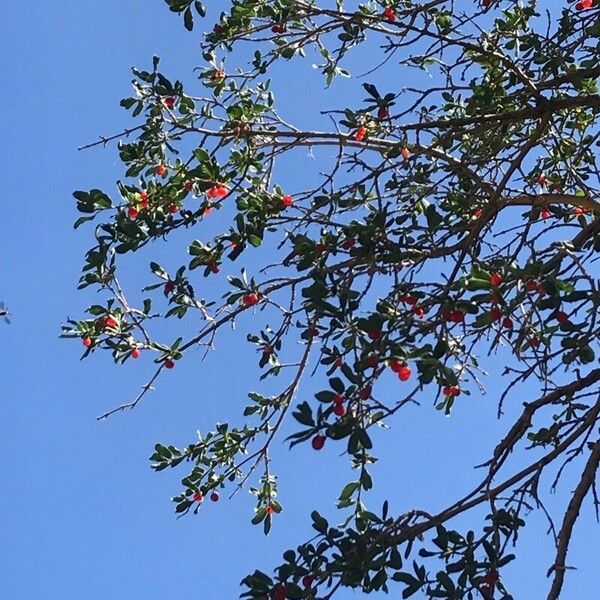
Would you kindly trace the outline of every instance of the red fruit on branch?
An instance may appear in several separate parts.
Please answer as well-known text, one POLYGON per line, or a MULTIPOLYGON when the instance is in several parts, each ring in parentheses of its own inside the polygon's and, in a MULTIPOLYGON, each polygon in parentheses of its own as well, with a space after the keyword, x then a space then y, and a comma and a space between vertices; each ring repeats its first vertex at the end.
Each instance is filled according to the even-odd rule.
POLYGON ((568 322, 569 318, 567 313, 563 311, 558 311, 556 314, 556 320, 561 324, 568 322))
POLYGON ((342 242, 341 247, 345 250, 349 250, 355 245, 355 241, 351 238, 348 238, 342 242))
POLYGON ((354 134, 354 136, 355 140, 360 142, 363 141, 366 136, 367 132, 367 129, 363 126, 359 126, 354 134))
POLYGON ((344 407, 343 403, 339 403, 334 406, 334 411, 335 415, 341 417, 345 415, 346 411, 345 407, 344 407))
POLYGON ((373 329, 368 331, 368 336, 371 340, 375 341, 380 339, 382 335, 382 334, 381 330, 377 329, 373 329))
POLYGON ((507 317, 503 319, 502 326, 507 329, 513 329, 513 324, 512 320, 508 317, 507 317))
POLYGON ((399 373, 400 369, 405 365, 403 363, 396 359, 392 359, 389 364, 389 365, 391 369, 394 373, 399 373))
POLYGON ((162 164, 160 164, 155 167, 154 171, 157 176, 161 176, 161 177, 167 173, 167 168, 162 164))
POLYGON ((391 7, 386 7, 383 12, 383 17, 384 15, 385 19, 391 22, 395 22, 396 16, 394 9, 391 7))
POLYGON ((314 576, 310 575, 305 575, 302 580, 302 584, 305 589, 309 589, 312 588, 312 585, 314 581, 314 576))
POLYGON ((398 370, 398 377, 402 382, 406 381, 411 378, 412 373, 411 369, 408 366, 404 365, 398 370))
POLYGON ((286 600, 287 596, 286 586, 283 584, 279 584, 279 585, 275 587, 272 593, 272 599, 275 600, 286 600))
POLYGON ((425 310, 421 307, 415 306, 412 310, 413 314, 419 318, 422 318, 425 314, 425 310))
POLYGON ((492 321, 496 321, 502 318, 502 311, 498 308, 492 308, 490 312, 489 313, 490 318, 492 321))
POLYGON ((410 156, 410 151, 407 149, 409 148, 403 147, 401 151, 401 155, 404 160, 408 160, 408 159, 410 156))
POLYGON ((208 189, 206 193, 208 197, 212 199, 215 198, 221 199, 228 195, 229 191, 227 187, 221 184, 218 184, 208 189))
POLYGON ((385 119, 389 117, 389 112, 387 108, 388 107, 379 107, 377 114, 378 119, 385 119))
POLYGON ((278 24, 271 26, 271 31, 274 33, 281 34, 285 33, 286 29, 284 25, 278 24))
POLYGON ((163 100, 164 105, 169 109, 171 109, 173 108, 175 103, 175 99, 172 97, 168 97, 163 100))
POLYGON ((544 174, 540 174, 537 179, 536 181, 538 185, 543 186, 545 186, 548 182, 548 180, 544 174))
POLYGON ((116 319, 109 315, 107 315, 107 316, 103 318, 102 323, 103 327, 107 329, 114 329, 118 326, 118 322, 116 319))
POLYGON ((170 359, 166 359, 164 363, 165 368, 169 369, 173 369, 175 365, 175 363, 170 359))
POLYGON ((215 491, 213 491, 210 496, 210 500, 213 502, 215 502, 219 501, 220 497, 220 496, 219 492, 215 491))
POLYGON ((174 289, 175 288, 175 284, 174 282, 169 280, 169 281, 166 282, 164 286, 164 293, 167 294, 171 293, 174 289))
POLYGON ((167 209, 169 213, 173 214, 179 211, 179 206, 176 204, 172 204, 168 205, 167 209))
POLYGON ((552 214, 550 210, 547 208, 543 208, 540 213, 540 217, 545 220, 549 218, 552 214))
POLYGON ((268 504, 265 509, 266 514, 268 515, 272 515, 275 511, 272 505, 268 504))
POLYGON ((461 392, 460 387, 456 386, 445 386, 442 391, 443 391, 444 396, 449 397, 454 397, 459 396, 461 392))
POLYGON ((460 323, 464 322, 465 314, 462 310, 454 310, 449 313, 449 320, 455 323, 460 323))
POLYGON ((325 443, 326 438, 322 435, 315 435, 311 441, 311 445, 314 450, 318 450, 322 449, 325 443))
POLYGON ((497 287, 501 285, 503 281, 503 279, 501 275, 497 273, 493 273, 490 278, 490 282, 492 286, 497 287))
POLYGON ((371 396, 372 390, 371 386, 366 386, 360 391, 359 395, 360 399, 364 400, 368 400, 371 396))
POLYGON ((127 212, 127 215, 129 219, 134 220, 138 217, 139 213, 139 211, 134 207, 130 207, 127 212))
POLYGON ((134 359, 136 359, 140 357, 141 353, 140 349, 136 348, 134 348, 131 353, 131 357, 134 359))
POLYGON ((575 4, 575 8, 579 11, 586 10, 593 7, 593 0, 581 0, 575 4))
POLYGON ((199 491, 195 491, 192 496, 192 500, 195 502, 201 503, 202 502, 204 498, 203 494, 199 491))
POLYGON ((345 398, 343 395, 338 393, 337 395, 336 393, 333 399, 334 404, 340 404, 344 402, 345 398))
POLYGON ((369 355, 366 360, 366 364, 368 368, 376 369, 378 367, 379 361, 378 357, 375 355, 369 355))
POLYGON ((85 348, 89 348, 93 345, 93 341, 90 337, 86 336, 82 338, 82 343, 85 348))
POLYGON ((292 206, 294 202, 293 203, 293 199, 291 195, 284 195, 282 201, 283 206, 287 208, 292 206))
POLYGON ((248 307, 256 305, 259 301, 259 297, 257 293, 251 292, 253 293, 248 293, 243 295, 242 300, 243 306, 248 307))
POLYGON ((337 357, 334 362, 334 365, 339 368, 340 367, 345 363, 341 357, 337 357))
POLYGON ((193 190, 193 182, 188 180, 184 184, 184 190, 189 193, 190 192, 193 190))

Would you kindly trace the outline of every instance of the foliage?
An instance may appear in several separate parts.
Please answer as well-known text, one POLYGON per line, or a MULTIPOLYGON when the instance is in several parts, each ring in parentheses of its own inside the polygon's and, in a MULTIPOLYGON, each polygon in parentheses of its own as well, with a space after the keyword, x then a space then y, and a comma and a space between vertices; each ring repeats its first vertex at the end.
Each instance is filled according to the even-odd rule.
MULTIPOLYGON (((512 598, 501 579, 530 507, 545 507, 541 486, 553 468, 555 488, 566 466, 581 473, 559 526, 550 521, 557 553, 548 598, 559 598, 564 578, 568 544, 581 504, 590 491, 596 502, 595 475, 600 458, 597 350, 599 334, 596 254, 600 251, 598 188, 600 12, 596 2, 485 0, 481 4, 436 0, 420 3, 404 0, 322 6, 311 0, 235 0, 204 37, 201 79, 206 95, 196 96, 162 72, 156 56, 149 71, 134 69, 134 95, 120 102, 140 124, 96 144, 117 140, 126 175, 113 198, 99 190, 74 192, 82 223, 97 219, 94 246, 87 254, 80 286, 102 289, 106 301, 88 308, 88 318, 67 322, 63 335, 83 339, 86 355, 108 349, 117 363, 153 351, 157 370, 136 399, 102 416, 137 406, 160 375, 200 345, 210 347, 215 337, 249 310, 256 314, 247 341, 257 348, 262 377, 283 379, 282 392, 270 396, 252 391, 240 425, 222 424, 183 448, 158 443, 151 458, 154 470, 188 466, 181 493, 174 498, 177 513, 198 512, 205 495, 253 484, 257 504, 252 522, 269 531, 280 508, 276 476, 269 471, 273 443, 291 418, 296 424, 289 443, 345 451, 357 476, 341 490, 337 506, 347 512, 344 524, 331 526, 316 510, 312 515, 315 537, 284 554, 284 562, 270 575, 257 571, 244 579, 244 598, 330 599, 343 586, 368 592, 400 588, 404 599, 419 592, 426 598, 512 598), (492 365, 507 383, 498 395, 500 416, 505 398, 520 398, 520 387, 534 381, 540 396, 526 400, 522 413, 494 448, 479 485, 433 516, 424 509, 391 516, 386 502, 379 511, 367 508, 371 466, 377 459, 371 435, 409 404, 431 400, 446 416, 469 395, 479 395, 487 380, 480 360, 488 354, 497 355, 492 365), (328 86, 327 131, 291 124, 279 114, 269 73, 279 64, 304 59, 315 61, 328 86), (186 228, 199 237, 189 245, 187 262, 173 273, 152 261, 144 296, 130 302, 116 277, 119 258, 186 228), (344 106, 344 97, 336 92, 337 78, 350 76, 353 52, 379 57, 360 106, 344 106), (160 316, 152 310, 161 291, 169 304, 163 317, 204 321, 200 330, 172 341, 157 341, 151 329, 160 316), (300 148, 315 151, 319 162, 305 189, 289 192, 277 166, 298 160, 300 148), (378 395, 378 382, 391 373, 399 378, 403 397, 397 402, 378 395), (313 369, 320 375, 320 389, 311 400, 300 398, 303 383, 313 369), (536 456, 516 470, 507 468, 509 455, 518 448, 536 456), (222 298, 201 281, 221 281, 220 269, 233 269, 222 298), (471 515, 472 529, 459 532, 452 523, 462 514, 471 515), (265 266, 249 273, 235 265, 251 258, 265 266), (206 223, 217 220, 220 234, 206 236, 206 223), (478 524, 475 510, 487 505, 487 518, 478 524), (253 49, 247 64, 241 42, 253 49), (200 298, 198 288, 214 292, 209 299, 200 298)), ((215 16, 196 0, 165 0, 189 31, 215 16)))

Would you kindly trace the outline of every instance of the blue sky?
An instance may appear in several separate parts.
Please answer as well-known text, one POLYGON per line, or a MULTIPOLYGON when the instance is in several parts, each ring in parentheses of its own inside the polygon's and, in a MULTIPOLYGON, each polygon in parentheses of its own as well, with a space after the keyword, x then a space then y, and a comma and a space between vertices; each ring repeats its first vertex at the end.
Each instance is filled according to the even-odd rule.
MULTIPOLYGON (((183 471, 154 474, 147 459, 156 441, 182 444, 193 440, 196 428, 210 429, 216 421, 238 418, 247 390, 255 384, 250 367, 240 376, 240 364, 253 355, 240 351, 231 335, 207 361, 187 360, 160 382, 159 388, 138 410, 97 423, 97 414, 133 397, 152 370, 151 362, 141 360, 118 369, 104 356, 80 363, 80 345, 58 339, 61 321, 78 316, 94 296, 75 292, 83 254, 91 241, 91 229, 72 230, 75 215, 72 190, 99 187, 110 192, 122 173, 114 148, 77 152, 77 146, 131 124, 118 101, 130 93, 130 66, 148 66, 154 53, 162 57, 165 73, 193 82, 192 68, 201 63, 198 34, 186 34, 177 18, 160 1, 126 0, 40 2, 23 0, 4 4, 0 40, 0 126, 3 218, 0 222, 0 298, 10 306, 14 323, 9 327, 0 324, 0 462, 2 545, 0 552, 0 597, 11 600, 147 599, 198 598, 219 600, 238 597, 240 579, 256 567, 266 569, 276 564, 283 550, 309 538, 308 515, 316 506, 335 521, 334 499, 351 474, 334 446, 316 454, 303 445, 289 452, 282 443, 275 461, 285 512, 277 519, 270 538, 249 524, 254 500, 244 490, 232 500, 205 507, 201 516, 175 519, 169 499, 177 491, 183 471)), ((374 470, 377 477, 372 507, 389 497, 396 512, 419 506, 440 509, 443 498, 453 498, 478 477, 470 466, 487 458, 496 437, 509 423, 495 423, 495 402, 492 396, 466 400, 451 419, 445 419, 425 401, 423 407, 407 409, 390 432, 379 434, 383 460, 374 470)), ((544 573, 552 558, 542 516, 536 514, 524 530, 520 566, 505 573, 517 599, 545 596, 544 573)), ((586 597, 600 582, 596 559, 600 544, 590 507, 586 506, 582 520, 576 527, 570 562, 579 568, 567 577, 564 599, 586 597)), ((287 83, 282 105, 290 116, 304 108, 308 99, 300 90, 323 88, 317 73, 306 64, 287 83)), ((301 182, 290 168, 280 174, 292 189, 301 182)), ((166 253, 173 266, 186 259, 166 253)), ((359 87, 357 83, 343 83, 340 91, 359 87)), ((361 596, 343 591, 340 600, 361 596)), ((520 401, 507 411, 507 418, 519 408, 520 401)))

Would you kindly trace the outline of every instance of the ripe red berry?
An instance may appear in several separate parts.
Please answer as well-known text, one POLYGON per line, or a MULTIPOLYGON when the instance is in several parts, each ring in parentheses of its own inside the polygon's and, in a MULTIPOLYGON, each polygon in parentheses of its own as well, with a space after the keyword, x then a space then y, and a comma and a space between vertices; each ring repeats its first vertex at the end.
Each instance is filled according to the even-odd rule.
POLYGON ((368 400, 371 396, 372 390, 371 386, 367 386, 361 390, 359 394, 360 399, 364 400, 368 400))
POLYGON ((184 190, 187 192, 192 192, 193 188, 193 182, 188 180, 184 184, 184 190))
POLYGON ((287 208, 287 207, 291 207, 293 204, 293 199, 291 195, 284 195, 282 202, 283 206, 287 208))
POLYGON ((129 207, 128 212, 127 210, 127 215, 131 220, 135 220, 138 216, 139 215, 139 211, 134 207, 129 207))
POLYGON ((257 304, 259 300, 259 297, 257 293, 251 292, 253 293, 248 293, 243 295, 242 300, 242 302, 245 307, 249 307, 257 304))
POLYGON ((321 253, 325 251, 326 249, 326 245, 322 243, 318 243, 316 244, 315 245, 315 250, 317 253, 321 253))
POLYGON ((220 497, 220 494, 216 490, 212 492, 210 496, 210 500, 213 502, 215 502, 219 501, 220 497))
POLYGON ((530 345, 535 348, 539 347, 540 343, 540 339, 536 337, 534 337, 530 339, 530 345))
POLYGON ((367 367, 374 369, 378 368, 379 361, 378 357, 375 355, 371 355, 367 357, 366 362, 367 367))
POLYGON ((172 281, 167 281, 164 286, 164 293, 167 294, 171 293, 173 291, 175 287, 175 283, 172 281))
POLYGON ((342 242, 341 247, 345 250, 349 250, 354 246, 355 242, 352 238, 348 238, 342 242))
POLYGON ((343 403, 339 403, 334 406, 334 411, 335 415, 341 417, 345 415, 346 411, 345 407, 344 407, 343 403))
POLYGON ((481 208, 475 208, 477 209, 473 210, 472 215, 473 217, 477 218, 481 217, 483 213, 483 209, 481 208))
POLYGON ((337 357, 334 362, 334 365, 339 368, 340 367, 344 364, 343 360, 341 357, 337 357))
POLYGON ((396 359, 392 359, 389 364, 389 365, 391 369, 394 373, 399 373, 400 369, 404 366, 403 363, 396 359))
POLYGON ((171 204, 167 207, 169 212, 169 213, 173 214, 179 211, 179 206, 176 204, 171 204))
POLYGON ((378 119, 385 119, 389 117, 389 112, 387 107, 379 107, 377 114, 378 119))
POLYGON ((490 278, 490 282, 492 286, 497 287, 501 285, 503 281, 503 279, 501 275, 497 273, 493 273, 490 278))
POLYGON ((401 155, 404 160, 408 160, 408 159, 410 155, 410 151, 407 149, 409 148, 403 147, 401 151, 401 155))
POLYGON ((502 311, 498 308, 492 308, 490 312, 489 313, 490 319, 493 321, 499 320, 502 316, 502 311))
POLYGON ((168 97, 163 100, 164 105, 169 109, 171 109, 173 108, 175 103, 175 99, 172 97, 168 97))
POLYGON ((507 329, 513 329, 513 324, 512 320, 508 317, 507 317, 503 320, 502 325, 503 327, 507 329))
POLYGON ((549 218, 552 214, 550 210, 547 208, 543 208, 540 213, 540 217, 545 220, 549 218))
POLYGON ((160 164, 156 166, 154 170, 156 175, 161 176, 161 177, 167 173, 167 168, 162 164, 160 164))
POLYGON ((272 595, 273 600, 286 600, 287 596, 286 586, 284 584, 280 584, 274 588, 272 595))
POLYGON ((408 366, 404 365, 398 370, 398 378, 402 381, 406 381, 411 377, 412 373, 411 369, 408 366))
POLYGON ((305 589, 309 589, 311 588, 314 581, 314 576, 310 575, 305 575, 302 580, 302 584, 305 589))
POLYGON ((199 502, 199 503, 203 501, 204 497, 202 493, 198 491, 195 491, 192 496, 192 500, 195 502, 199 502))
POLYGON ((268 504, 265 509, 266 514, 268 515, 272 515, 275 511, 272 505, 268 504))
POLYGON ((311 442, 312 447, 314 450, 318 450, 322 449, 325 443, 325 436, 321 435, 318 435, 314 436, 311 442))
POLYGON ((569 318, 566 312, 562 311, 558 311, 556 314, 556 318, 558 322, 562 324, 568 322, 569 318))
POLYGON ((360 142, 363 141, 366 136, 367 132, 367 129, 363 126, 359 126, 356 131, 354 135, 355 140, 360 142))
POLYGON ((93 341, 90 337, 86 336, 82 338, 82 343, 85 348, 89 348, 93 345, 93 341))
POLYGON ((217 198, 221 199, 228 195, 228 188, 222 184, 218 184, 208 189, 206 193, 209 198, 217 198))
POLYGON ((593 4, 593 0, 579 0, 581 1, 577 2, 575 6, 578 11, 586 10, 592 7, 593 4))
POLYGON ((417 303, 417 299, 409 294, 400 297, 400 301, 411 306, 413 306, 417 303))
POLYGON ((174 363, 171 359, 167 359, 164 363, 165 368, 170 369, 174 368, 175 364, 174 363))
POLYGON ((394 9, 391 7, 386 7, 383 12, 383 17, 384 15, 385 19, 392 22, 395 21, 396 17, 394 9))
POLYGON ((343 403, 345 399, 344 396, 344 395, 338 393, 337 395, 336 393, 333 399, 334 404, 339 404, 343 403))
POLYGON ((460 323, 464 322, 465 314, 462 310, 456 310, 450 311, 449 316, 449 320, 455 323, 460 323))
POLYGON ((417 317, 422 318, 425 314, 425 310, 421 307, 414 306, 416 307, 413 307, 412 311, 417 317))
POLYGON ((111 316, 109 315, 103 318, 103 326, 108 329, 113 329, 117 327, 118 326, 118 322, 111 316))
POLYGON ((371 340, 375 341, 380 339, 382 335, 382 334, 381 330, 377 329, 373 329, 369 331, 368 332, 368 336, 371 340))
POLYGON ((140 357, 141 353, 140 349, 136 348, 134 348, 131 353, 131 357, 134 359, 136 359, 140 357))
POLYGON ((547 184, 548 180, 544 174, 540 174, 537 179, 537 184, 541 186, 545 186, 547 184))

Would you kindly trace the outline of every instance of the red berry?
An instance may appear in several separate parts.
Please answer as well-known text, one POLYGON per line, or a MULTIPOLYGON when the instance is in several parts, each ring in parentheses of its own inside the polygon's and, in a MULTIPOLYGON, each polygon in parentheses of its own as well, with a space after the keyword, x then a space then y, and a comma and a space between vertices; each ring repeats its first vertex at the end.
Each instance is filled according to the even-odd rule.
POLYGON ((326 245, 322 243, 318 243, 316 244, 315 245, 315 250, 317 253, 321 253, 325 251, 326 249, 326 245))
POLYGON ((503 327, 507 329, 513 329, 513 324, 512 320, 508 317, 507 317, 503 320, 502 325, 503 327))
POLYGON ((187 192, 192 192, 193 188, 193 182, 191 181, 186 181, 184 184, 184 190, 187 192))
POLYGON ((361 142, 359 141, 363 141, 366 136, 367 132, 367 129, 363 126, 359 126, 356 131, 354 135, 355 140, 361 142))
POLYGON ((371 386, 367 386, 361 390, 359 394, 360 399, 364 400, 368 400, 371 396, 372 390, 371 386))
POLYGON ((575 6, 577 10, 582 11, 582 10, 586 10, 592 7, 593 3, 593 0, 579 0, 581 1, 577 2, 575 6))
POLYGON ((172 281, 167 281, 164 286, 164 293, 167 294, 171 293, 174 290, 175 286, 174 282, 172 281))
POLYGON ((490 319, 493 321, 499 320, 502 316, 502 311, 498 308, 492 308, 492 309, 489 313, 490 319))
POLYGON ((141 353, 140 349, 136 348, 134 348, 131 353, 131 357, 134 359, 136 359, 140 357, 141 353))
POLYGON ((286 29, 284 25, 282 25, 276 24, 271 27, 271 31, 274 33, 281 34, 285 33, 286 29))
POLYGON ((262 353, 265 355, 269 355, 273 353, 273 350, 271 346, 269 345, 265 345, 262 349, 262 353))
POLYGON ((465 314, 462 310, 454 310, 449 313, 449 320, 455 323, 460 323, 464 322, 465 314))
POLYGON ((491 275, 490 280, 492 286, 497 287, 501 285, 503 281, 503 279, 501 275, 497 273, 495 273, 491 275))
POLYGON ((373 330, 368 331, 368 336, 371 340, 375 341, 380 339, 382 335, 382 334, 381 330, 377 329, 373 329, 373 330))
POLYGON ((313 327, 307 330, 309 336, 312 337, 318 337, 320 332, 319 331, 316 327, 313 327))
POLYGON ((167 172, 167 168, 162 164, 160 164, 156 166, 154 170, 156 175, 161 176, 165 175, 167 172))
POLYGON ((110 329, 110 328, 114 329, 118 326, 118 322, 111 316, 109 315, 103 318, 103 326, 110 329))
POLYGON ((318 450, 322 449, 325 443, 325 436, 321 435, 318 435, 314 436, 311 442, 312 447, 314 450, 318 450))
POLYGON ((305 575, 302 580, 302 584, 304 588, 309 589, 311 588, 314 581, 314 577, 311 575, 305 575))
POLYGON ((425 310, 421 307, 414 306, 416 307, 413 307, 412 311, 417 317, 422 318, 425 314, 425 310))
POLYGON ((541 186, 545 186, 547 184, 548 180, 543 174, 540 174, 537 179, 537 184, 541 186))
POLYGON ((385 119, 389 117, 389 112, 387 107, 379 107, 377 114, 378 119, 385 119))
POLYGON ((411 306, 415 305, 417 301, 417 299, 409 294, 408 295, 404 295, 400 297, 400 301, 407 304, 411 306))
POLYGON ((293 204, 293 199, 291 195, 284 195, 282 202, 283 206, 287 208, 287 207, 291 207, 293 204))
POLYGON ((404 160, 408 160, 408 159, 410 155, 410 151, 407 149, 409 148, 403 147, 401 151, 401 155, 404 160))
POLYGON ((556 318, 558 322, 562 324, 568 322, 569 318, 566 312, 562 311, 558 311, 556 314, 556 318))
POLYGON ((168 211, 172 214, 178 212, 179 208, 180 207, 176 204, 170 204, 168 207, 168 211))
POLYGON ((192 500, 195 502, 199 502, 199 503, 203 501, 204 497, 202 493, 198 491, 195 491, 192 496, 192 500))
POLYGON ((273 506, 271 506, 270 504, 266 506, 265 511, 267 515, 271 515, 275 512, 273 506))
POLYGON ((392 22, 395 21, 396 17, 394 9, 391 7, 386 7, 383 12, 383 17, 384 15, 385 19, 392 22))
POLYGON ((334 365, 337 367, 341 367, 344 363, 343 364, 343 360, 341 357, 337 357, 334 362, 334 365))
POLYGON ((355 242, 352 238, 347 238, 349 239, 344 240, 341 245, 344 250, 349 250, 354 246, 355 242))
POLYGON ((173 108, 175 103, 175 99, 172 97, 168 97, 163 100, 164 105, 168 108, 171 109, 173 108))
POLYGON ((540 217, 545 220, 546 219, 547 219, 552 215, 551 211, 547 208, 543 208, 540 213, 540 217))
POLYGON ((540 289, 540 283, 535 280, 530 280, 526 282, 525 286, 527 291, 532 292, 539 291, 540 289))
POLYGON ((142 190, 138 193, 139 197, 141 203, 142 202, 143 203, 148 201, 148 194, 146 190, 142 190))
POLYGON ((86 336, 82 338, 82 342, 85 348, 89 348, 93 345, 93 341, 90 337, 86 336))
POLYGON ((164 363, 165 368, 170 369, 174 368, 175 364, 174 363, 171 359, 167 359, 164 363))
POLYGON ((217 198, 221 199, 228 195, 228 188, 222 184, 218 184, 208 189, 206 193, 209 198, 217 198))
POLYGON ((341 417, 345 415, 346 411, 345 406, 341 403, 334 405, 334 411, 335 415, 341 417))
POLYGON ((367 357, 366 362, 367 367, 374 369, 378 367, 379 361, 377 356, 375 355, 371 355, 367 357))
POLYGON ((398 370, 398 378, 402 381, 406 381, 410 378, 412 373, 411 369, 408 366, 404 365, 398 370))
POLYGON ((400 369, 404 366, 403 363, 396 359, 392 359, 389 364, 390 367, 394 373, 399 373, 400 369))
POLYGON ((210 500, 213 502, 215 502, 219 501, 220 497, 219 492, 215 491, 213 491, 210 496, 210 500))
POLYGON ((343 395, 338 393, 337 395, 336 393, 333 400, 334 404, 339 404, 343 403, 345 399, 343 395))
POLYGON ((540 342, 539 338, 535 337, 534 337, 530 339, 530 345, 535 348, 539 347, 540 343, 540 342))
POLYGON ((481 217, 483 213, 483 209, 482 208, 478 208, 474 210, 473 209, 472 216, 476 218, 477 218, 481 217))
POLYGON ((273 600, 286 600, 287 596, 286 586, 284 584, 280 584, 274 588, 272 595, 273 600))
POLYGON ((245 294, 242 298, 242 302, 244 306, 249 307, 257 304, 259 300, 259 298, 258 294, 253 292, 254 293, 249 293, 245 294))
POLYGON ((127 216, 131 219, 134 220, 138 217, 139 213, 139 211, 134 207, 130 207, 127 212, 127 216))

